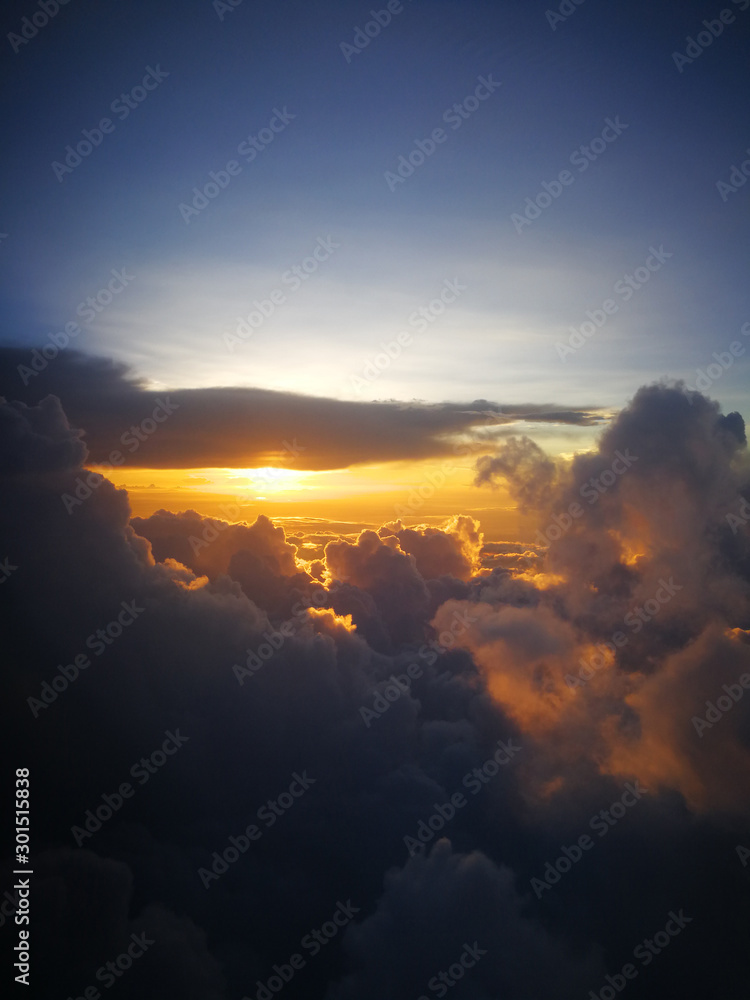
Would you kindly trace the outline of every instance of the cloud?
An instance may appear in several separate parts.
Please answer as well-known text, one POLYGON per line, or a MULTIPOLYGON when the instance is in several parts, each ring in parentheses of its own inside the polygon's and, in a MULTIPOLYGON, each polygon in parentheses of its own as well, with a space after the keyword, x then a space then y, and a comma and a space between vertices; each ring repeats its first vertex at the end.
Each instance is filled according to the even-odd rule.
POLYGON ((367 920, 346 930, 345 948, 357 970, 328 992, 325 1000, 368 1000, 387 996, 397 1000, 409 1000, 418 996, 443 995, 451 964, 461 970, 460 959, 468 943, 469 951, 463 970, 457 977, 463 995, 482 1000, 499 996, 571 999, 582 995, 587 985, 603 974, 599 955, 573 956, 535 920, 524 913, 524 901, 515 890, 512 871, 495 865, 481 853, 455 854, 449 841, 443 838, 434 847, 428 857, 414 856, 403 869, 391 871, 386 877, 385 890, 377 909, 367 920))
POLYGON ((31 769, 40 885, 36 914, 55 985, 77 996, 142 920, 163 945, 119 983, 123 997, 153 996, 173 981, 186 996, 249 997, 298 951, 306 962, 288 989, 310 997, 429 996, 428 981, 458 959, 466 943, 489 948, 460 988, 477 997, 583 996, 628 959, 632 946, 664 925, 665 913, 682 905, 701 919, 698 958, 675 947, 659 957, 659 974, 680 996, 710 995, 700 948, 713 955, 727 982, 744 983, 744 928, 740 916, 746 889, 735 845, 750 842, 747 797, 750 697, 737 679, 748 672, 748 529, 726 520, 750 493, 743 425, 708 400, 659 385, 642 390, 604 433, 595 450, 557 467, 538 517, 550 544, 489 543, 483 556, 535 556, 530 566, 477 567, 483 543, 475 521, 459 515, 437 528, 391 523, 344 538, 318 524, 308 540, 323 550, 313 577, 300 557, 305 534, 288 535, 267 517, 248 525, 166 511, 132 521, 127 494, 105 479, 70 513, 61 499, 82 475, 85 447, 54 398, 32 407, 0 403, 0 554, 16 567, 0 588, 9 717, 1 736, 3 753, 31 769), (541 897, 530 890, 531 880, 587 832, 595 847, 541 897), (635 808, 602 839, 589 824, 637 779, 649 790, 635 808), (314 956, 300 943, 348 899, 360 912, 314 956), (76 849, 71 831, 125 784, 133 789, 76 849), (405 840, 441 808, 447 816, 422 855, 410 859, 405 840), (179 730, 188 740, 173 758, 157 757, 166 732, 179 730), (507 768, 491 768, 500 740, 520 748, 507 768), (160 763, 144 784, 132 772, 143 759, 160 763), (605 488, 591 504, 581 491, 594 477, 605 488), (296 774, 313 780, 301 798, 291 793, 296 774), (626 448, 636 460, 603 479, 626 448), (603 648, 617 630, 628 640, 611 655, 603 648), (197 872, 216 867, 220 876, 206 888, 197 872), (126 626, 118 618, 124 603, 139 610, 126 626), (244 832, 255 823, 262 836, 243 847, 244 832), (452 816, 446 806, 459 792, 467 801, 452 816), (583 510, 564 528, 573 501, 583 510))
POLYGON ((497 568, 522 572, 541 568, 541 560, 544 550, 539 546, 532 543, 502 542, 493 542, 482 545, 480 557, 482 567, 488 569, 497 568))
POLYGON ((222 1000, 226 996, 220 963, 210 953, 206 936, 188 916, 178 914, 157 903, 134 906, 134 882, 132 870, 122 862, 101 858, 86 849, 61 848, 40 853, 34 861, 33 890, 36 905, 44 912, 56 912, 55 923, 39 921, 35 936, 36 947, 46 960, 31 972, 39 996, 65 992, 76 997, 93 988, 103 990, 119 983, 126 986, 127 994, 155 1000, 163 995, 164 981, 188 1000, 222 1000), (106 964, 125 956, 114 972, 106 964))
POLYGON ((293 601, 311 581, 311 576, 296 562, 297 547, 287 541, 283 527, 275 525, 263 514, 251 525, 232 523, 221 519, 204 517, 192 510, 177 513, 161 510, 146 518, 133 517, 131 523, 135 531, 150 542, 154 558, 160 563, 172 558, 199 576, 205 575, 213 581, 224 574, 239 582, 244 593, 276 616, 287 614, 293 601))
POLYGON ((447 574, 463 580, 469 579, 479 565, 479 554, 482 548, 482 536, 479 523, 469 516, 455 515, 440 527, 425 526, 405 528, 400 520, 383 525, 377 533, 383 538, 396 537, 403 551, 414 556, 416 567, 425 580, 436 579, 447 574))
POLYGON ((394 642, 401 643, 420 638, 422 633, 421 624, 425 619, 430 595, 424 579, 419 573, 415 559, 403 551, 396 536, 387 534, 382 539, 375 531, 367 530, 361 533, 355 544, 344 540, 330 542, 325 549, 325 559, 328 572, 332 578, 355 586, 371 596, 394 642))
POLYGON ((525 436, 520 438, 511 437, 491 456, 483 456, 477 459, 475 485, 495 485, 495 478, 505 479, 511 495, 518 503, 522 510, 537 509, 549 502, 556 470, 555 465, 533 441, 525 436))
MULTIPOLYGON (((750 484, 743 421, 737 413, 722 417, 717 404, 697 395, 690 399, 680 386, 655 385, 641 389, 601 437, 598 448, 548 472, 550 463, 527 443, 522 452, 533 456, 530 489, 549 548, 541 568, 522 574, 541 588, 539 605, 511 610, 490 591, 472 609, 478 620, 461 640, 485 671, 491 691, 521 726, 546 741, 551 768, 558 770, 558 790, 577 780, 570 764, 595 759, 603 774, 638 774, 658 787, 678 789, 694 809, 747 809, 738 787, 709 777, 722 754, 733 761, 732 773, 743 773, 750 764, 750 755, 740 730, 725 725, 712 763, 698 749, 690 720, 711 692, 710 680, 741 673, 746 647, 722 636, 726 628, 747 627, 750 608, 747 535, 731 531, 726 515, 738 508, 750 484), (538 489, 537 467, 545 469, 543 490, 538 489)), ((521 467, 515 447, 510 458, 501 453, 494 470, 514 478, 521 467)), ((437 611, 436 628, 447 613, 447 605, 437 611)), ((741 706, 734 719, 750 709, 741 706)))
MULTIPOLYGON (((38 407, 27 407, 23 402, 4 406, 0 409, 2 450, 0 454, 0 470, 5 474, 61 470, 79 467, 86 459, 86 449, 81 439, 82 433, 70 428, 57 399, 48 396, 38 407)), ((6 403, 1 396, 0 403, 6 403)))
POLYGON ((253 388, 223 387, 154 392, 123 365, 70 350, 62 351, 38 373, 19 375, 18 365, 28 368, 32 352, 18 348, 1 348, 0 353, 0 385, 9 398, 33 403, 49 392, 59 397, 72 424, 85 429, 90 462, 108 462, 113 451, 121 452, 121 467, 168 468, 291 466, 296 469, 319 470, 346 468, 355 464, 422 459, 453 454, 454 437, 491 424, 543 419, 585 426, 603 420, 597 407, 564 410, 544 405, 509 408, 482 401, 464 404, 377 403, 351 402, 253 388), (164 419, 164 402, 168 404, 169 416, 164 419))

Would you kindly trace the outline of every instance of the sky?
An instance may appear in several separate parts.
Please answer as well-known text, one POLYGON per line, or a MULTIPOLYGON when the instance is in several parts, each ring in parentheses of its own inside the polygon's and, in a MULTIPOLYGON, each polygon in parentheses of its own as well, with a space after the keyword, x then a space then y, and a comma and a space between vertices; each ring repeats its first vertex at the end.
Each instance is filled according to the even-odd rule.
MULTIPOLYGON (((75 317, 78 304, 107 285, 112 268, 135 276, 81 331, 76 348, 125 361, 151 382, 172 388, 225 385, 259 386, 338 398, 625 404, 637 384, 664 376, 694 379, 749 319, 743 293, 746 189, 722 198, 715 186, 749 155, 746 122, 740 112, 749 24, 741 3, 728 5, 736 18, 699 58, 677 69, 673 55, 713 12, 693 2, 674 10, 586 3, 552 28, 543 8, 528 4, 407 3, 361 52, 346 50, 370 13, 358 4, 240 4, 229 11, 190 1, 179 6, 134 3, 114 8, 71 2, 8 60, 7 127, 16 138, 5 171, 10 197, 3 207, 6 337, 13 343, 32 347, 75 317), (628 300, 614 292, 619 311, 580 350, 562 360, 556 348, 613 294, 614 283, 644 264, 652 246, 672 255, 628 300), (230 349, 222 338, 276 289, 287 299, 247 339, 230 349), (567 168, 575 180, 519 234, 511 219, 567 168), (371 384, 351 384, 381 348, 405 330, 413 341, 371 384), (55 172, 52 165, 108 115, 114 127, 78 166, 55 172), (242 168, 206 207, 186 220, 180 211, 232 159, 242 168), (441 125, 446 138, 412 175, 389 185, 387 176, 441 125), (408 318, 435 299, 450 280, 467 287, 424 331, 408 318), (282 277, 310 256, 320 240, 330 241, 327 257, 305 280, 282 277), (579 153, 605 131, 607 118, 623 128, 593 160, 579 153), (161 71, 142 103, 115 101, 141 84, 148 67, 161 71), (260 152, 245 141, 273 121, 279 130, 260 152), (494 92, 473 101, 479 79, 490 77, 494 92), (449 112, 468 97, 470 110, 449 112)), ((730 410, 743 399, 744 360, 716 391, 730 410)))
MULTIPOLYGON (((339 400, 445 401, 620 408, 641 384, 661 378, 694 379, 738 338, 749 317, 743 292, 746 189, 717 188, 749 154, 745 118, 739 113, 748 29, 742 1, 716 41, 690 64, 675 58, 709 13, 698 3, 673 11, 585 4, 566 17, 526 4, 406 4, 376 20, 358 4, 213 6, 202 1, 179 6, 138 4, 112 9, 90 4, 67 4, 29 40, 20 35, 24 7, 9 21, 6 110, 15 148, 4 169, 9 197, 3 211, 3 342, 32 349, 76 323, 69 349, 124 362, 152 388, 260 387, 339 400)), ((729 411, 746 401, 747 351, 718 380, 706 379, 729 411)), ((533 429, 545 448, 568 455, 593 443, 594 431, 548 426, 533 429)), ((201 471, 211 486, 198 503, 226 490, 226 477, 201 471)), ((350 469, 344 492, 367 496, 367 483, 350 469)), ((390 468, 379 473, 397 495, 401 476, 390 468)), ((161 501, 133 490, 134 501, 153 511, 161 501)), ((151 473, 149 483, 168 493, 175 485, 151 473)), ((311 493, 328 499, 327 483, 315 479, 311 493)), ((455 484, 466 495, 471 479, 455 484)))
POLYGON ((0 598, 7 721, 0 742, 16 797, 16 839, 0 869, 0 930, 8 966, 44 1000, 122 998, 392 1000, 605 1000, 673 996, 746 1000, 750 857, 750 468, 746 434, 750 308, 747 291, 750 136, 746 112, 750 0, 685 4, 388 0, 381 4, 198 0, 173 3, 14 0, 2 10, 4 147, 0 209, 0 598), (30 840, 19 817, 31 800, 30 840))

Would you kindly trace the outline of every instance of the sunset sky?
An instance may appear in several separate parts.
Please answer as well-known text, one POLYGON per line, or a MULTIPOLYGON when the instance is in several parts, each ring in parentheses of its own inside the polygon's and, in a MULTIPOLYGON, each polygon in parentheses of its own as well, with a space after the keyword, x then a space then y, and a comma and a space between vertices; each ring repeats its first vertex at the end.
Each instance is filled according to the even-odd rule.
MULTIPOLYGON (((749 153, 745 120, 734 112, 743 81, 748 22, 740 8, 706 57, 678 68, 672 55, 707 14, 701 5, 599 11, 588 6, 557 22, 531 4, 435 3, 428 8, 409 3, 358 53, 348 49, 367 10, 344 4, 240 4, 233 9, 190 0, 179 8, 135 2, 115 9, 70 4, 15 55, 8 127, 17 136, 6 176, 10 197, 3 212, 7 339, 30 349, 73 321, 80 325, 73 348, 123 362, 152 388, 257 387, 341 400, 489 401, 504 407, 530 403, 611 411, 623 405, 638 385, 665 376, 693 381, 734 340, 749 317, 744 293, 746 194, 716 191, 749 153), (109 115, 110 129, 85 158, 65 163, 66 150, 109 115), (606 320, 577 351, 559 350, 588 319, 587 309, 606 320), (440 126, 445 137, 421 166, 396 170, 440 126), (84 301, 107 287, 112 271, 125 273, 112 300, 95 312, 84 301), (237 322, 256 311, 255 303, 270 302, 269 316, 240 339, 237 322), (228 180, 199 212, 191 206, 214 172, 228 180), (656 271, 643 270, 654 249, 662 253, 656 271), (385 358, 381 344, 396 344, 394 359, 385 358), (601 309, 607 298, 618 307, 609 317, 601 309), (566 168, 573 179, 563 186, 556 179, 566 168), (541 193, 544 210, 527 206, 541 193), (552 201, 542 183, 562 192, 552 201)), ((420 485, 429 468, 389 467, 362 473, 351 465, 330 475, 286 478, 246 492, 277 501, 291 491, 319 500, 387 490, 393 507, 403 486, 420 485)), ((247 482, 201 468, 194 479, 154 472, 120 477, 123 484, 210 493, 244 488, 247 482)), ((596 427, 552 424, 527 428, 547 451, 569 455, 592 444, 596 427)), ((740 409, 747 400, 747 351, 713 390, 726 409, 740 409)), ((477 510, 488 498, 468 498, 471 475, 455 476, 464 503, 477 510)), ((154 505, 134 489, 141 510, 154 505)))
MULTIPOLYGON (((32 855, 36 860, 32 963, 43 998, 82 997, 101 966, 143 931, 157 942, 116 987, 138 1000, 268 1000, 274 994, 336 1000, 417 1000, 446 994, 440 969, 453 969, 450 1000, 601 1000, 674 997, 746 1000, 750 806, 750 475, 745 420, 750 412, 748 0, 684 3, 499 0, 339 0, 194 0, 105 4, 87 0, 15 0, 3 11, 5 148, 0 227, 0 594, 11 722, 3 737, 6 760, 32 770, 32 855), (160 765, 104 819, 96 811, 143 756, 160 765), (304 934, 328 921, 338 940, 306 951, 304 934), (246 837, 241 860, 226 861, 230 836, 246 837), (185 749, 159 750, 170 732, 186 732, 185 749), (670 945, 639 955, 639 941, 656 936, 670 945)), ((3 908, 0 935, 18 934, 3 908)))

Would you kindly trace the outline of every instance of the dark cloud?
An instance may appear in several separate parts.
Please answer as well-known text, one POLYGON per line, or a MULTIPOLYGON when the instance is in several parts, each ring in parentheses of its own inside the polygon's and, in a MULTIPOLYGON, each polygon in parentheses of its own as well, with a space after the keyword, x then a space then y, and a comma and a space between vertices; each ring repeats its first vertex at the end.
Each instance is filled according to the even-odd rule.
POLYGON ((710 400, 660 385, 642 390, 604 433, 595 450, 556 467, 540 492, 539 525, 549 544, 483 543, 473 519, 457 516, 439 528, 392 523, 358 533, 280 526, 264 517, 249 525, 166 511, 132 521, 127 494, 105 479, 69 510, 62 498, 80 488, 85 450, 56 399, 34 407, 0 404, 0 556, 16 567, 0 588, 8 720, 0 736, 4 757, 31 769, 39 996, 81 995, 101 966, 143 929, 157 943, 117 984, 121 996, 251 997, 298 953, 304 960, 283 995, 327 998, 437 995, 428 982, 459 959, 466 944, 487 950, 453 994, 485 999, 585 996, 632 959, 633 947, 662 928, 670 910, 683 907, 695 922, 638 977, 639 996, 739 997, 745 985, 746 880, 737 845, 750 846, 746 788, 750 773, 750 695, 737 679, 750 672, 748 519, 741 515, 750 480, 740 418, 725 419, 710 400), (590 824, 637 780, 648 792, 602 838, 590 824), (594 844, 540 895, 531 885, 585 833, 594 844), (71 831, 107 800, 116 804, 78 847, 71 831), (658 607, 638 631, 624 625, 624 616, 653 599, 658 607), (611 660, 596 649, 619 628, 629 641, 611 660), (188 738, 177 754, 158 757, 167 731, 188 738), (478 559, 527 557, 530 564, 479 567, 478 559), (329 922, 338 905, 356 908, 346 929, 329 922), (144 783, 131 770, 143 759, 158 762, 144 783), (606 487, 591 504, 580 491, 593 479, 606 487), (427 831, 425 848, 411 858, 407 839, 427 831), (518 749, 503 767, 494 756, 500 744, 518 749), (303 943, 314 930, 324 936, 318 955, 303 943), (113 800, 124 781, 133 784, 133 796, 113 800), (205 888, 199 870, 219 875, 205 888), (564 520, 573 501, 583 512, 564 520), (261 837, 243 840, 255 824, 261 837))
POLYGON ((555 465, 532 440, 525 436, 520 438, 511 437, 492 455, 483 456, 477 460, 475 485, 494 485, 497 478, 506 481, 511 497, 516 500, 522 510, 537 509, 549 502, 556 472, 555 465))
MULTIPOLYGON (((86 448, 82 441, 82 432, 70 428, 55 397, 48 397, 37 407, 29 407, 20 402, 9 405, 3 405, 0 411, 2 451, 0 451, 0 469, 4 474, 19 473, 48 472, 76 468, 86 460, 86 448)), ((0 404, 7 402, 0 396, 0 404)))
MULTIPOLYGON (((554 469, 545 480, 555 486, 537 494, 541 534, 550 543, 538 582, 542 589, 540 607, 524 612, 523 622, 488 590, 467 644, 489 672, 490 685, 506 708, 550 740, 555 733, 566 749, 557 766, 570 780, 570 733, 587 756, 598 754, 603 768, 619 774, 640 773, 657 786, 678 788, 693 806, 744 809, 741 796, 724 782, 707 780, 705 752, 697 753, 692 716, 699 716, 711 694, 710 676, 725 677, 740 668, 747 651, 735 632, 716 646, 718 634, 750 625, 750 591, 747 534, 732 529, 726 516, 738 508, 750 482, 742 417, 723 418, 716 403, 676 386, 655 385, 641 389, 601 437, 598 448, 554 469), (662 698, 670 680, 682 689, 680 697, 662 698), (532 632, 543 645, 535 651, 524 637, 532 632), (583 668, 586 683, 568 684, 578 679, 583 668), (700 665, 692 659, 702 649, 700 665), (684 753, 673 751, 684 742, 684 753)), ((734 761, 732 774, 743 773, 750 762, 746 740, 727 724, 717 736, 714 751, 734 761)), ((508 464, 511 478, 518 469, 501 454, 497 470, 508 464)), ((548 468, 535 449, 534 464, 548 468)))
POLYGON ((330 542, 325 549, 326 566, 333 578, 349 583, 370 594, 381 614, 390 634, 397 644, 421 637, 421 623, 425 621, 429 600, 429 593, 424 579, 418 571, 415 559, 402 550, 395 535, 386 534, 382 539, 375 531, 368 530, 361 533, 355 544, 346 541, 330 542))
POLYGON ((125 983, 128 994, 156 1000, 169 991, 191 1000, 221 1000, 226 996, 220 963, 211 955, 205 934, 184 914, 178 915, 158 903, 134 904, 135 886, 132 872, 125 863, 100 857, 86 849, 63 848, 42 852, 34 861, 33 898, 42 913, 55 913, 55 921, 34 921, 34 950, 46 960, 34 969, 33 982, 36 996, 80 995, 93 988, 103 991, 125 983))
POLYGON ((274 524, 263 514, 251 525, 233 523, 220 519, 203 517, 193 510, 176 514, 161 509, 147 518, 133 518, 131 523, 135 531, 150 542, 154 558, 160 562, 172 559, 191 569, 196 576, 206 576, 213 580, 224 574, 239 582, 244 593, 278 618, 288 614, 292 602, 313 579, 296 562, 297 547, 286 540, 284 529, 274 524))
POLYGON ((511 870, 496 866, 480 852, 456 856, 448 840, 439 840, 429 857, 414 856, 403 869, 395 870, 386 877, 385 890, 375 914, 346 932, 345 947, 357 971, 328 993, 327 1000, 371 1000, 386 996, 397 1000, 439 995, 448 989, 448 981, 459 984, 461 995, 478 1000, 491 1000, 498 996, 525 996, 561 1000, 583 996, 587 986, 603 974, 599 955, 573 957, 539 922, 524 913, 523 900, 516 891, 511 870), (450 965, 458 969, 456 980, 451 980, 450 965))
POLYGON ((478 522, 471 517, 456 515, 440 528, 426 526, 419 528, 405 528, 401 521, 391 522, 380 528, 378 534, 383 538, 396 537, 403 551, 414 557, 416 567, 424 580, 433 580, 446 575, 468 580, 478 567, 478 556, 482 546, 482 536, 478 522))
POLYGON ((9 399, 35 403, 49 392, 59 397, 72 425, 85 428, 91 462, 107 462, 114 450, 122 455, 121 467, 169 468, 286 466, 311 470, 343 468, 363 463, 421 459, 453 454, 452 437, 490 424, 543 419, 560 423, 592 424, 602 420, 598 407, 565 410, 549 406, 506 408, 483 401, 464 404, 379 403, 349 402, 253 388, 223 387, 154 392, 123 365, 70 350, 62 351, 37 373, 19 372, 19 366, 29 369, 30 352, 20 348, 0 348, 0 389, 9 399))

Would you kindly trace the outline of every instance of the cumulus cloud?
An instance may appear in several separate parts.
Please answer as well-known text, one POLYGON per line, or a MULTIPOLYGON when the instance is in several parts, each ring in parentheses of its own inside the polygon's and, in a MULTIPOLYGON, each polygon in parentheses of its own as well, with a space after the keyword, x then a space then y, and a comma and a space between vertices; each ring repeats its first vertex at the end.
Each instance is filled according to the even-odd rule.
POLYGON ((36 921, 33 950, 46 958, 33 970, 32 979, 38 995, 53 995, 65 992, 74 997, 94 988, 102 991, 124 981, 129 995, 138 995, 148 1000, 156 1000, 164 995, 165 985, 189 1000, 222 1000, 226 996, 220 963, 210 953, 206 936, 187 915, 175 913, 157 902, 134 906, 134 882, 131 868, 119 861, 104 859, 86 849, 61 848, 42 852, 34 861, 33 892, 35 902, 42 912, 55 912, 56 921, 36 921), (115 963, 114 970, 107 963, 115 963))
POLYGON ((421 634, 420 624, 424 621, 429 601, 429 592, 424 579, 418 571, 415 558, 403 551, 396 536, 388 534, 381 538, 374 530, 362 531, 355 544, 345 540, 329 542, 324 551, 327 569, 332 578, 352 584, 370 595, 378 609, 394 642, 401 643, 419 638, 421 634))
POLYGON ((537 509, 547 504, 550 498, 556 470, 555 465, 533 441, 527 437, 511 437, 492 454, 480 457, 477 462, 475 485, 487 484, 494 485, 496 479, 502 479, 507 483, 510 494, 518 503, 522 510, 537 509))
POLYGON ((2 448, 0 452, 0 470, 3 474, 43 472, 76 468, 82 465, 87 456, 87 450, 82 440, 82 431, 71 429, 57 397, 47 396, 38 407, 29 407, 20 402, 9 404, 0 395, 0 418, 2 422, 0 429, 2 448))
MULTIPOLYGON (((104 478, 72 510, 62 501, 84 476, 85 446, 58 402, 0 405, 0 553, 14 568, 0 588, 9 718, 0 738, 5 756, 31 768, 40 882, 37 917, 58 987, 78 996, 142 921, 161 943, 118 986, 123 997, 161 996, 175 984, 182 996, 253 996, 295 952, 305 960, 287 989, 290 996, 430 996, 429 980, 457 960, 465 943, 489 948, 455 995, 510 998, 586 996, 681 904, 696 914, 696 937, 722 968, 723 983, 744 983, 742 921, 718 918, 743 913, 744 873, 735 848, 750 838, 747 798, 750 695, 738 679, 748 673, 750 560, 744 503, 750 483, 742 420, 672 386, 643 389, 605 431, 595 450, 539 476, 546 462, 533 458, 530 489, 546 544, 484 542, 473 518, 459 514, 439 528, 392 523, 346 536, 322 525, 288 534, 266 517, 250 525, 167 511, 132 520, 127 494, 104 478), (589 824, 637 779, 648 791, 601 840, 589 824), (530 883, 586 832, 595 845, 539 896, 530 883), (71 832, 125 783, 134 788, 77 847, 71 832), (437 814, 426 850, 411 858, 406 840, 437 814), (328 923, 340 900, 359 908, 344 931, 328 923), (160 752, 167 731, 188 738, 172 758, 160 752), (315 956, 302 943, 312 930, 332 930, 315 956), (500 743, 519 748, 505 767, 492 763, 500 743), (479 566, 488 557, 519 557, 517 564, 479 566), (144 783, 131 770, 144 759, 153 763, 144 783), (199 870, 216 875, 206 889, 199 870)), ((690 998, 712 994, 706 966, 676 944, 659 957, 657 986, 690 998)))
POLYGON ((436 579, 447 574, 463 580, 468 580, 479 567, 479 555, 482 549, 482 535, 479 524, 475 519, 467 516, 455 515, 440 527, 422 526, 405 528, 401 521, 390 522, 379 529, 378 533, 382 538, 397 537, 403 551, 414 557, 417 569, 425 580, 436 579))
POLYGON ((313 579, 297 562, 297 547, 287 541, 283 527, 274 524, 264 515, 260 515, 253 524, 231 523, 222 519, 204 517, 192 510, 178 513, 161 510, 146 518, 133 517, 131 523, 135 531, 151 543, 154 558, 161 563, 170 558, 188 567, 198 576, 205 575, 213 580, 224 574, 239 582, 247 597, 262 604, 266 610, 278 616, 288 612, 291 601, 313 579))
POLYGON ((490 1000, 498 996, 524 996, 562 1000, 583 995, 588 983, 595 982, 602 971, 599 955, 574 956, 538 922, 524 913, 524 902, 515 889, 511 870, 496 866, 483 853, 455 854, 449 841, 443 838, 435 846, 430 855, 413 857, 405 868, 389 872, 378 908, 366 921, 347 930, 345 948, 357 970, 329 992, 325 1000, 375 1000, 387 995, 395 1000, 446 994, 449 982, 476 1000, 490 1000))
MULTIPOLYGON (((639 774, 661 786, 679 789, 693 807, 747 808, 739 788, 708 778, 713 769, 698 746, 690 719, 710 680, 730 675, 729 661, 740 671, 746 647, 715 637, 728 628, 747 627, 750 608, 746 534, 732 532, 726 516, 740 505, 749 481, 743 421, 737 413, 722 417, 717 404, 674 387, 656 385, 642 389, 604 433, 595 452, 579 455, 548 478, 557 484, 540 505, 540 534, 549 542, 542 568, 527 575, 542 588, 540 605, 526 610, 510 610, 488 593, 475 613, 480 620, 463 639, 487 673, 491 690, 517 721, 557 747, 559 777, 563 777, 574 753, 581 760, 596 758, 602 771, 623 775, 639 774), (663 699, 669 680, 683 691, 679 698, 663 699)), ((750 762, 747 743, 728 725, 719 738, 741 774, 750 762)), ((749 710, 743 703, 737 717, 749 710)))

